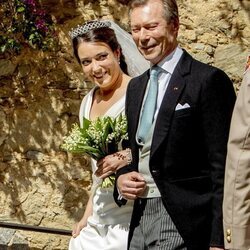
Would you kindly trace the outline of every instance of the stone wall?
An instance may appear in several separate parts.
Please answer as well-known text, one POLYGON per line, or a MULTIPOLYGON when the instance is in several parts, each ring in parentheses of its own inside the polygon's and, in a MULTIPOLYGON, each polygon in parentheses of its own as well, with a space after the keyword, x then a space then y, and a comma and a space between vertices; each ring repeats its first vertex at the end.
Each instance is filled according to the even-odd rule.
MULTIPOLYGON (((91 173, 88 159, 83 157, 64 153, 60 149, 62 138, 69 130, 72 123, 78 121, 78 111, 81 99, 93 85, 85 80, 80 69, 72 55, 70 41, 67 34, 71 27, 88 20, 102 17, 116 20, 123 28, 128 28, 127 1, 103 0, 96 1, 86 0, 40 0, 42 4, 53 17, 57 24, 57 30, 60 41, 60 48, 55 52, 48 53, 35 51, 27 48, 22 51, 21 55, 14 57, 0 57, 0 221, 20 223, 53 228, 68 229, 82 216, 88 197, 91 184, 91 173)), ((194 0, 178 0, 180 8, 180 26, 179 39, 180 45, 201 61, 220 67, 227 72, 237 88, 241 82, 244 66, 250 45, 250 3, 246 0, 206 0, 202 1, 194 0)), ((67 249, 70 237, 50 234, 21 231, 0 228, 0 249, 67 249)))

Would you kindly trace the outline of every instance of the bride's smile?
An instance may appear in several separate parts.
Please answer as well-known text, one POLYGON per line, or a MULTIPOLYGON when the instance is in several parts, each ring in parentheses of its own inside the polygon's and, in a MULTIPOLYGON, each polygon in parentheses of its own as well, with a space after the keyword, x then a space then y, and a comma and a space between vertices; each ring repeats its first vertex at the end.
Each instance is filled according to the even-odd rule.
POLYGON ((81 64, 83 71, 87 78, 94 82, 98 86, 103 89, 106 90, 113 87, 113 85, 117 84, 119 77, 122 73, 119 64, 120 51, 115 51, 113 52, 107 44, 99 42, 84 42, 80 44, 79 43, 78 52, 81 64))

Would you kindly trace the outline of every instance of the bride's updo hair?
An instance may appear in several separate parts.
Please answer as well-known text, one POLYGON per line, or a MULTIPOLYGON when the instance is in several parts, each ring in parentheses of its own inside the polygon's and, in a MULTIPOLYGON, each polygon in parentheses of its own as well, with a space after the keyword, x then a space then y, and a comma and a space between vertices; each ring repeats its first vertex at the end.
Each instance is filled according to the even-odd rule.
MULTIPOLYGON (((80 43, 85 42, 101 42, 107 44, 113 52, 114 52, 119 49, 120 49, 121 53, 120 60, 120 66, 123 72, 127 74, 128 74, 127 65, 125 61, 125 59, 120 46, 117 40, 114 30, 108 27, 97 27, 99 28, 95 28, 82 32, 78 32, 83 34, 81 34, 76 35, 72 40, 73 46, 73 51, 76 58, 79 63, 80 63, 80 59, 78 53, 78 48, 80 43)), ((91 22, 91 21, 87 23, 88 24, 92 23, 91 22)))

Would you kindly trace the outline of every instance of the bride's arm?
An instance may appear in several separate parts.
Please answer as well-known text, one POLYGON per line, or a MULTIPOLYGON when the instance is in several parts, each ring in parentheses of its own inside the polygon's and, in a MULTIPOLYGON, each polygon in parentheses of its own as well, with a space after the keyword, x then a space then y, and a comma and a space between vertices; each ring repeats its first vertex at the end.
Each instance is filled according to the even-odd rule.
POLYGON ((87 224, 87 220, 90 215, 92 215, 93 207, 92 199, 93 193, 93 191, 90 196, 87 204, 86 207, 84 214, 80 221, 73 226, 72 235, 74 238, 78 236, 80 233, 81 229, 85 227, 87 224))
POLYGON ((117 170, 125 166, 130 164, 132 161, 131 150, 128 148, 124 149, 126 150, 122 150, 117 152, 113 154, 111 154, 103 158, 97 162, 97 169, 95 173, 96 176, 103 179, 107 177, 112 174, 116 173, 117 170))

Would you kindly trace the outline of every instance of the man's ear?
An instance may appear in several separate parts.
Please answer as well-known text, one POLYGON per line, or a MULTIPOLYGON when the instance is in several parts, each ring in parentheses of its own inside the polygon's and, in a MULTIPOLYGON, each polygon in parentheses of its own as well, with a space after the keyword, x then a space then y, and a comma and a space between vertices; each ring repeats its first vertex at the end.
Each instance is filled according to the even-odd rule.
POLYGON ((176 36, 177 36, 179 28, 179 20, 180 19, 176 18, 172 20, 171 21, 171 22, 173 26, 173 30, 176 34, 176 36))

